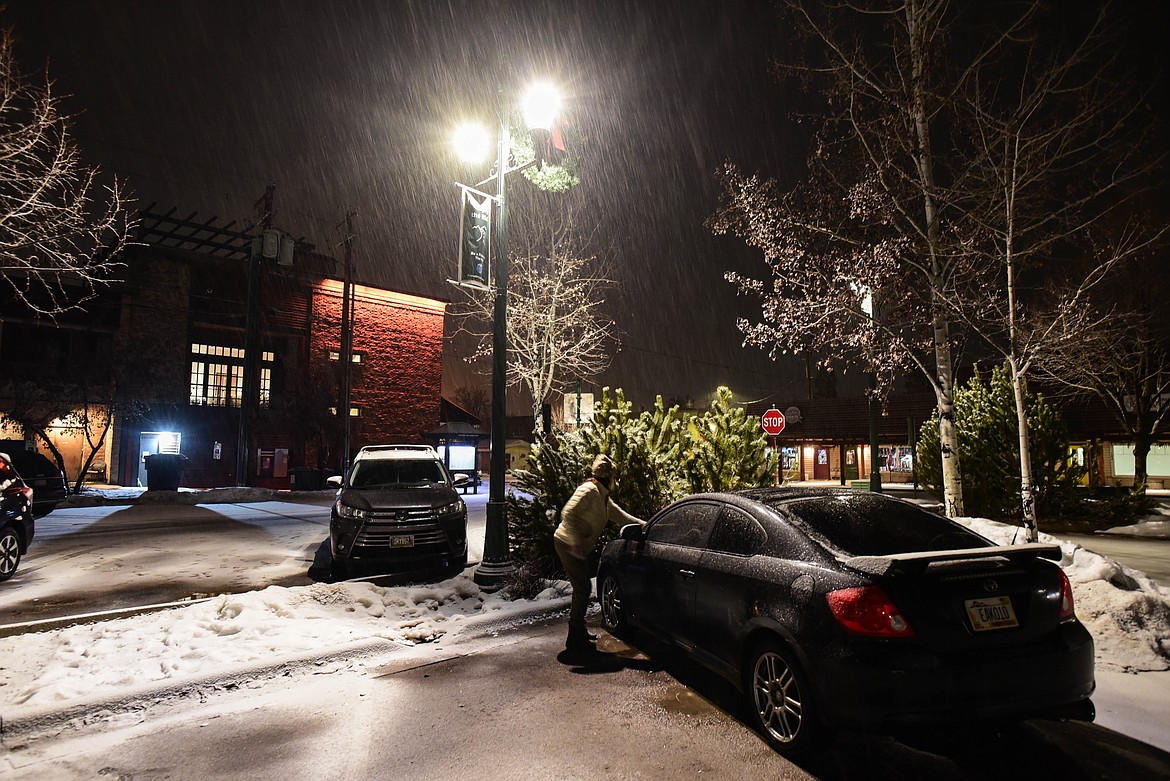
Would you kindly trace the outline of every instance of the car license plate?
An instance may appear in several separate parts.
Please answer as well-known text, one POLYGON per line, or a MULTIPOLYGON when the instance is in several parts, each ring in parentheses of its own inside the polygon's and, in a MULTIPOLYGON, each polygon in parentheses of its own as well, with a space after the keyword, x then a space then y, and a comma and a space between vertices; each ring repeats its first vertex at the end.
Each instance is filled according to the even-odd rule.
POLYGON ((1019 625, 1009 596, 965 600, 965 605, 973 630, 980 631, 1017 627, 1019 625))
POLYGON ((390 548, 408 548, 414 546, 414 535, 394 535, 390 537, 390 548))

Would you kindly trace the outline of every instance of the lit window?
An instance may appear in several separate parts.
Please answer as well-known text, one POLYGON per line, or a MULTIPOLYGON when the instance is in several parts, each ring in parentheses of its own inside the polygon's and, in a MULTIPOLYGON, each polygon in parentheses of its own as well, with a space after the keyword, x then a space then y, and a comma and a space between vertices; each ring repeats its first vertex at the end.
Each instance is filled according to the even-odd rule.
MULTIPOLYGON (((339 362, 341 359, 340 351, 336 350, 328 350, 328 360, 332 362, 339 362)), ((363 361, 363 353, 355 351, 351 355, 351 363, 356 364, 361 364, 363 361)))
MULTIPOLYGON (((351 406, 350 411, 350 417, 352 418, 361 417, 360 408, 355 406, 351 406)), ((331 406, 329 409, 331 416, 337 416, 338 412, 338 408, 335 406, 331 406)))
MULTIPOLYGON (((244 384, 244 364, 245 350, 238 348, 205 344, 191 344, 190 392, 189 403, 193 406, 242 407, 244 384)), ((272 383, 272 367, 261 365, 260 372, 259 404, 263 408, 269 407, 271 401, 272 383)), ((262 352, 262 362, 270 364, 274 362, 274 352, 262 352)))

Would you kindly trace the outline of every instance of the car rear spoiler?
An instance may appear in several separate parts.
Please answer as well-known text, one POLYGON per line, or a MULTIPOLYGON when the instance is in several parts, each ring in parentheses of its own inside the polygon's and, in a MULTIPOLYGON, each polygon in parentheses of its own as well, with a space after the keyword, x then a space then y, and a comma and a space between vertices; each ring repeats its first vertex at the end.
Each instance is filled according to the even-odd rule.
POLYGON ((931 564, 966 560, 999 558, 1011 561, 1040 558, 1058 561, 1062 558, 1061 548, 1055 544, 1028 543, 1027 544, 894 554, 883 556, 862 556, 844 557, 839 559, 844 565, 872 576, 884 576, 896 574, 919 574, 925 571, 931 564))

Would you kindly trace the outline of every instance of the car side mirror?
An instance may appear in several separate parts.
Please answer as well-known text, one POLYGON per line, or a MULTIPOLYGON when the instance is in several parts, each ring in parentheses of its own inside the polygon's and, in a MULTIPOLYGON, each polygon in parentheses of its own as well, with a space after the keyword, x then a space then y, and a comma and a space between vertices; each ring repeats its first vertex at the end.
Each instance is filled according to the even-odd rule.
POLYGON ((620 529, 620 538, 624 540, 641 542, 644 538, 644 529, 642 525, 638 524, 627 524, 620 529))
POLYGON ((327 477, 326 481, 326 485, 332 488, 339 488, 342 486, 343 480, 342 476, 338 475, 327 477))
POLYGON ((467 474, 458 474, 454 476, 452 483, 453 487, 459 488, 469 485, 470 480, 467 474))

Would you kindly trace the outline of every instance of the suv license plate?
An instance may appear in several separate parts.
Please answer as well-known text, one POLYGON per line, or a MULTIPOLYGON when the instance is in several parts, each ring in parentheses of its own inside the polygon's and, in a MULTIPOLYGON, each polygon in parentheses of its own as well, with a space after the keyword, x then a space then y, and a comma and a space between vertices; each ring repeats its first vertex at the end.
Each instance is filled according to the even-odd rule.
POLYGON ((390 537, 390 548, 408 548, 414 546, 414 535, 395 535, 390 537))
POLYGON ((965 600, 965 605, 973 630, 980 631, 1017 627, 1019 624, 1008 596, 965 600))

